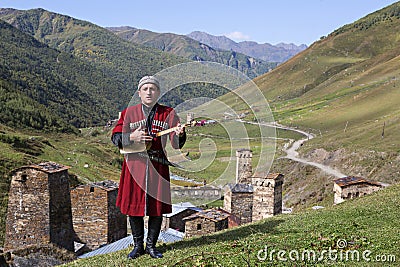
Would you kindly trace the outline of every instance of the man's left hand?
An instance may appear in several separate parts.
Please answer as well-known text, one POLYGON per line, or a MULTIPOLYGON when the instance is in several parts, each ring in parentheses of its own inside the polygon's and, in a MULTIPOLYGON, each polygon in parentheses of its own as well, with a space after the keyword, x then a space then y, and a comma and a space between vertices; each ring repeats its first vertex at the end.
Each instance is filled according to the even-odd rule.
POLYGON ((177 135, 182 136, 184 133, 184 125, 183 125, 179 123, 178 123, 176 127, 175 132, 177 135))

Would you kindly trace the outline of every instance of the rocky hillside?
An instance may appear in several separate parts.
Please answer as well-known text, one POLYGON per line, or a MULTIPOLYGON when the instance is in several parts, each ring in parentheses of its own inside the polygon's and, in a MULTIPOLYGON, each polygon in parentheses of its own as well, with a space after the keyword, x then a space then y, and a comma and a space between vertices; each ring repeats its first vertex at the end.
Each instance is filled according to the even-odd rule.
POLYGON ((211 35, 207 33, 198 31, 195 31, 187 35, 187 36, 193 39, 208 45, 217 49, 230 50, 238 52, 258 58, 259 58, 268 62, 278 62, 280 63, 285 61, 307 48, 307 46, 303 44, 298 46, 294 44, 289 44, 281 43, 274 45, 267 43, 261 44, 251 41, 243 41, 238 43, 224 36, 217 36, 211 35))

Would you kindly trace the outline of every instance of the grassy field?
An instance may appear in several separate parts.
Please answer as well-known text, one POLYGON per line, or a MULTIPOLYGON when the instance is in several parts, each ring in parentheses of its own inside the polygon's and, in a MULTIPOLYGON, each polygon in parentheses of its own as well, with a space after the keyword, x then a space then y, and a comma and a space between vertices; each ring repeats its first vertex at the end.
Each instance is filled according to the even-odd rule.
POLYGON ((336 206, 320 210, 308 210, 288 215, 283 214, 254 223, 223 231, 212 235, 189 239, 171 244, 164 244, 159 246, 164 255, 163 259, 153 259, 146 255, 134 260, 128 260, 126 256, 130 249, 118 252, 75 261, 63 266, 86 266, 90 267, 121 266, 397 266, 400 259, 400 248, 399 231, 400 227, 398 203, 400 199, 400 185, 394 185, 368 196, 348 201, 336 206))

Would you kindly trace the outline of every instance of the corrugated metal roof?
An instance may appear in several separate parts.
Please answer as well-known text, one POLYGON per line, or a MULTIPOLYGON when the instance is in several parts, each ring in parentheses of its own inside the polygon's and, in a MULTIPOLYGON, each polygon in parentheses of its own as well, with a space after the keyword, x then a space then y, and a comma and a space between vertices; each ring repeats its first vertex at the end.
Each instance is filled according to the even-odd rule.
MULTIPOLYGON (((78 257, 79 258, 85 258, 100 255, 114 252, 125 249, 133 245, 133 242, 132 235, 130 235, 117 241, 92 251, 84 254, 78 257)), ((184 235, 184 233, 168 228, 170 229, 164 230, 166 231, 161 231, 158 240, 158 242, 169 243, 171 243, 179 241, 183 239, 184 235)), ((145 235, 144 240, 146 240, 147 236, 147 229, 145 229, 145 235)))
POLYGON ((167 214, 164 214, 165 217, 171 217, 187 209, 189 209, 197 211, 201 211, 202 209, 195 206, 192 203, 188 202, 182 202, 180 203, 172 204, 172 212, 167 214))
POLYGON ((179 241, 183 239, 185 234, 174 229, 169 228, 165 231, 160 232, 160 235, 158 240, 162 240, 160 241, 166 243, 171 243, 179 241))

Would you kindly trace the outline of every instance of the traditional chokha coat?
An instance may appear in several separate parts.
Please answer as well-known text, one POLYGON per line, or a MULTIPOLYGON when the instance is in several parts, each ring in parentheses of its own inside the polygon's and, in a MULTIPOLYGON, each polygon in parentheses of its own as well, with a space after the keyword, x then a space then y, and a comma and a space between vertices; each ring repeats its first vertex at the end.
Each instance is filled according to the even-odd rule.
POLYGON ((149 116, 145 115, 143 104, 139 104, 134 106, 129 107, 122 112, 120 118, 113 130, 112 134, 120 133, 128 135, 136 129, 140 127, 146 127, 153 137, 153 141, 149 150, 142 152, 125 154, 120 179, 119 189, 116 204, 120 209, 122 213, 131 216, 160 216, 163 214, 172 212, 171 202, 169 166, 164 162, 150 157, 147 155, 166 160, 166 153, 165 148, 168 137, 173 148, 178 149, 182 147, 186 138, 179 138, 174 131, 166 135, 159 137, 154 136, 156 133, 173 127, 177 125, 180 120, 173 109, 164 105, 156 104, 149 116))

